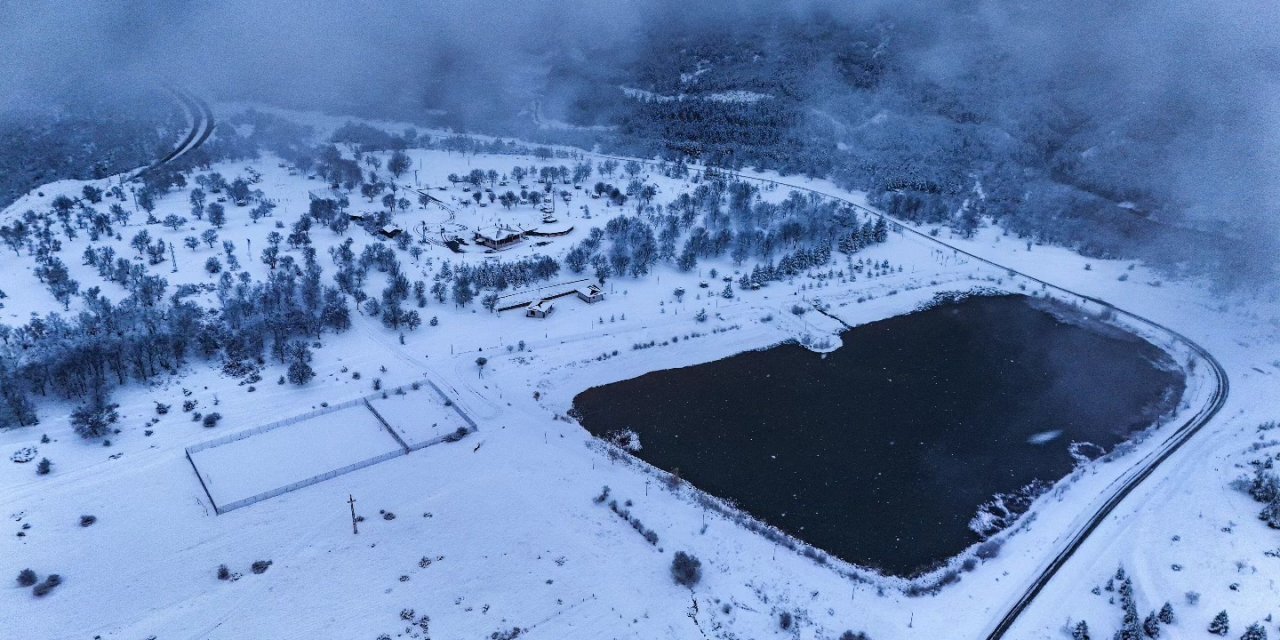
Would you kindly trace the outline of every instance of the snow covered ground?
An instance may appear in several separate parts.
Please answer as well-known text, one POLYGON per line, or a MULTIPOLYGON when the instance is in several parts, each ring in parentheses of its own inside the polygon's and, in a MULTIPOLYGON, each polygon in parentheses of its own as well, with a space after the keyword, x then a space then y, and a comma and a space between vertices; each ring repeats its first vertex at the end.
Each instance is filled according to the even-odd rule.
MULTIPOLYGON (((732 262, 703 264, 691 274, 660 265, 649 277, 609 279, 604 302, 588 305, 575 299, 558 300, 556 313, 543 321, 432 302, 422 312, 440 323, 400 335, 367 316, 353 314, 354 328, 324 337, 312 364, 318 377, 305 387, 262 383, 252 394, 239 382, 199 363, 164 382, 115 394, 123 419, 109 447, 80 440, 65 421, 71 406, 51 400, 41 407, 42 425, 0 433, 0 453, 31 445, 54 462, 53 473, 37 477, 31 464, 0 462, 0 509, 8 526, 0 540, 0 570, 13 575, 26 566, 65 581, 49 595, 37 600, 25 588, 0 589, 0 619, 13 638, 428 638, 414 622, 429 615, 429 638, 486 638, 519 626, 523 638, 837 638, 845 630, 866 630, 873 638, 980 638, 1106 489, 1155 447, 1166 432, 1158 432, 1115 461, 1085 464, 1035 505, 996 558, 981 563, 935 596, 907 597, 900 579, 875 576, 832 559, 825 564, 783 548, 704 508, 686 485, 672 489, 642 466, 612 458, 564 414, 582 389, 668 367, 686 366, 785 341, 837 346, 838 320, 790 309, 820 302, 843 322, 855 325, 910 311, 939 293, 979 286, 1040 295, 1040 286, 904 234, 856 257, 890 261, 894 270, 876 278, 825 278, 825 271, 739 293, 731 301, 711 273, 734 274, 732 262), (376 376, 388 389, 427 378, 478 422, 480 431, 456 446, 429 447, 218 517, 206 500, 183 449, 210 438, 211 432, 177 411, 155 416, 155 402, 180 403, 185 389, 224 416, 218 435, 367 395, 376 376), (668 568, 677 549, 703 560, 704 577, 692 590, 672 584, 668 568), (603 486, 660 537, 652 546, 609 509, 591 501, 603 486), (359 536, 351 533, 348 494, 365 518, 359 536), (218 581, 219 563, 242 575, 237 581, 218 581), (263 575, 248 570, 256 559, 274 562, 263 575), (789 611, 797 623, 785 632, 777 620, 789 611)), ((972 239, 940 237, 975 254, 1131 310, 1185 333, 1211 351, 1229 369, 1233 393, 1219 418, 1158 469, 1089 540, 1012 630, 1010 638, 1062 638, 1067 618, 1088 620, 1095 637, 1110 637, 1122 614, 1106 596, 1089 593, 1123 564, 1132 576, 1141 612, 1172 600, 1180 620, 1161 637, 1202 638, 1210 617, 1228 608, 1237 631, 1276 612, 1280 588, 1271 577, 1280 561, 1262 553, 1278 546, 1274 534, 1253 516, 1260 507, 1228 485, 1256 453, 1256 425, 1279 415, 1280 311, 1272 291, 1235 292, 1225 297, 1203 282, 1167 280, 1138 264, 1087 259, 1061 248, 1034 246, 988 226, 972 239), (1186 591, 1199 591, 1199 604, 1186 604, 1186 591)), ((295 442, 259 447, 273 438, 291 438, 291 426, 240 441, 211 479, 242 494, 314 470, 308 454, 338 462, 396 445, 375 423, 326 421, 295 442)), ((276 219, 290 223, 318 185, 266 158, 251 165, 264 177, 257 186, 278 203, 275 217, 253 223, 242 208, 228 207, 228 225, 219 233, 239 246, 241 263, 255 279, 269 268, 255 258, 276 219)), ((0 256, 8 296, 0 318, 11 325, 60 307, 32 273, 28 256, 0 256)), ((410 150, 419 183, 445 186, 445 175, 494 168, 547 164, 535 158, 410 150)), ((541 252, 559 256, 590 227, 621 213, 580 194, 559 214, 579 227, 568 237, 503 252, 503 260, 541 252)), ((531 208, 502 212, 467 204, 459 185, 440 193, 467 226, 539 215, 531 208)), ((430 405, 428 420, 448 430, 452 415, 434 405, 396 396, 372 405, 395 425, 430 405)), ((429 278, 442 261, 486 261, 486 253, 454 254, 434 244, 419 257, 400 256, 412 278, 429 278)), ((177 270, 161 265, 170 282, 213 282, 201 267, 220 251, 177 249, 177 270)), ((0 222, 84 183, 57 183, 1 212, 0 222)), ((419 222, 439 223, 439 207, 414 207, 396 217, 407 230, 419 222)), ((115 285, 102 283, 92 268, 67 260, 81 284, 122 296, 115 285)), ((1191 371, 1184 411, 1208 394, 1203 369, 1191 371)), ((650 174, 663 203, 693 185, 650 174)), ((187 215, 187 193, 167 194, 156 210, 187 215)), ((823 181, 793 180, 797 186, 864 201, 823 181)), ((181 247, 181 238, 193 232, 146 228, 181 247)), ((342 239, 317 229, 319 253, 342 239)), ((88 240, 68 242, 63 254, 77 257, 88 240)), ((245 163, 214 167, 228 177, 241 173, 245 163)), ((359 245, 381 241, 353 227, 359 245)), ((764 198, 785 198, 787 188, 767 189, 764 198)), ((121 234, 127 238, 143 225, 137 217, 121 234)))
POLYGON ((469 430, 470 426, 449 400, 443 397, 428 385, 418 385, 417 389, 407 386, 381 397, 369 399, 370 406, 411 449, 418 448, 447 435, 457 433, 459 429, 469 430))

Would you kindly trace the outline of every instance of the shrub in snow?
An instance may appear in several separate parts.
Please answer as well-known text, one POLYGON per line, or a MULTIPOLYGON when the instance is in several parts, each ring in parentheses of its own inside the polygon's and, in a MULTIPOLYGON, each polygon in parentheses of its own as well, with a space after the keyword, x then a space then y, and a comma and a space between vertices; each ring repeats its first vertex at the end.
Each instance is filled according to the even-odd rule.
POLYGON ((979 545, 975 552, 976 556, 981 559, 986 560, 992 559, 998 556, 1003 543, 1002 539, 994 539, 986 541, 979 545))
POLYGON ((231 576, 228 567, 224 564, 218 566, 216 575, 219 580, 229 580, 231 576))
POLYGON ((1160 622, 1167 625, 1175 623, 1175 616, 1171 604, 1167 601, 1159 611, 1158 618, 1160 622))
POLYGON ((22 447, 13 453, 10 457, 11 461, 18 463, 27 463, 34 459, 37 453, 37 449, 34 447, 22 447))
POLYGON ((870 640, 869 636, 863 632, 854 632, 850 630, 847 630, 840 636, 840 640, 870 640))
POLYGON ((785 631, 790 629, 793 623, 793 617, 790 612, 784 611, 779 615, 779 624, 781 629, 785 631))
POLYGON ((205 428, 212 428, 216 426, 222 417, 219 412, 213 412, 204 416, 202 421, 205 428))
POLYGON ((158 402, 155 402, 155 408, 157 415, 165 415, 170 411, 171 405, 158 402))
POLYGON ((37 574, 31 569, 27 568, 19 572, 17 579, 18 584, 23 587, 28 587, 34 585, 38 579, 37 574))
POLYGON ((37 475, 46 475, 50 473, 51 467, 51 461, 47 458, 42 458, 38 464, 36 469, 37 475))
POLYGON ((90 515, 81 515, 79 522, 81 527, 88 527, 92 525, 96 522, 96 516, 90 515))
POLYGON ((692 587, 700 581, 701 577, 701 562, 695 557, 682 551, 677 551, 672 561, 671 570, 672 576, 675 582, 683 586, 692 587))
POLYGON ((50 592, 50 591, 61 583, 61 578, 59 574, 50 574, 45 580, 45 581, 33 587, 33 594, 37 597, 42 597, 50 592))
POLYGON ((251 564, 251 569, 254 574, 260 574, 264 573, 270 567, 273 562, 269 560, 265 561, 258 560, 251 564))

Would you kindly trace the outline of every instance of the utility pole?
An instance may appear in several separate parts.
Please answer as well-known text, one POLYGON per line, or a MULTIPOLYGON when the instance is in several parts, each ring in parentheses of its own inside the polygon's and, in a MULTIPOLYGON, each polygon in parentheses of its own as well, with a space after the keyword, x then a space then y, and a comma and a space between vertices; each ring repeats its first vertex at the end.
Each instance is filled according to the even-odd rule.
POLYGON ((349 503, 351 510, 351 514, 353 530, 353 534, 358 534, 357 519, 356 514, 354 508, 355 501, 353 496, 349 493, 349 503))

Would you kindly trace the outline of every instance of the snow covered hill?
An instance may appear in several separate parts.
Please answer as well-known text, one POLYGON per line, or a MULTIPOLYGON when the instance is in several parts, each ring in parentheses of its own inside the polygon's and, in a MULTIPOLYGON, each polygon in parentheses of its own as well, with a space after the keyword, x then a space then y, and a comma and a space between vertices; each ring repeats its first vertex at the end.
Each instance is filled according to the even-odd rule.
MULTIPOLYGON (((109 190, 113 180, 47 184, 0 213, 0 225, 13 225, 29 209, 47 221, 69 278, 114 300, 126 296, 130 277, 108 279, 82 257, 92 245, 164 279, 207 313, 233 298, 236 283, 277 279, 281 263, 302 269, 312 248, 325 286, 333 286, 345 252, 371 256, 361 275, 367 300, 347 293, 350 327, 291 338, 305 344, 313 380, 291 383, 289 365, 273 354, 241 371, 192 354, 167 372, 115 389, 119 433, 82 440, 68 420, 79 399, 36 397, 40 424, 0 431, 0 453, 35 449, 30 463, 0 462, 0 505, 8 528, 0 543, 0 571, 60 575, 63 582, 42 598, 14 582, 0 592, 0 619, 14 638, 515 638, 838 638, 847 630, 882 638, 979 638, 1105 490, 1167 435, 1158 429, 1114 461, 1087 463, 1037 501, 999 551, 932 595, 910 596, 912 582, 789 550, 702 506, 695 489, 609 451, 565 415, 575 394, 591 386, 793 340, 823 351, 843 328, 911 311, 938 293, 980 287, 1045 296, 1039 286, 899 230, 858 250, 750 287, 756 259, 706 258, 687 270, 660 259, 639 275, 615 267, 604 280, 602 302, 562 296, 546 319, 486 309, 487 287, 460 302, 454 276, 547 257, 563 265, 595 227, 632 217, 659 216, 707 183, 696 171, 649 163, 605 169, 607 158, 571 148, 485 155, 434 148, 406 148, 407 167, 392 176, 393 151, 364 151, 357 167, 380 177, 382 192, 329 194, 326 182, 278 157, 214 164, 155 200, 153 216, 187 218, 172 226, 148 223, 141 209, 94 242, 68 211, 70 239, 53 211, 56 197, 81 198, 85 184, 109 190), (476 422, 479 430, 462 440, 413 452, 219 516, 183 451, 205 440, 424 380, 432 382, 476 422), (191 212, 195 177, 216 173, 257 191, 243 207, 227 194, 208 191, 202 220, 191 212), (487 227, 536 230, 554 224, 569 235, 527 236, 506 251, 487 252, 474 234, 487 227), (552 211, 531 202, 545 168, 591 166, 591 177, 551 180, 552 211), (332 198, 347 204, 310 229, 306 243, 287 241, 314 200, 332 198), (368 305, 402 279, 407 288, 398 303, 418 320, 389 327, 385 310, 368 305), (674 584, 669 567, 677 550, 701 559, 703 578, 692 588, 674 584), (604 486, 659 538, 651 544, 595 497, 604 486), (226 222, 211 225, 206 208, 217 203, 226 222), (146 247, 161 244, 160 260, 149 264, 146 247), (349 497, 362 521, 353 535, 349 497), (509 190, 518 198, 508 208, 497 199, 509 190), (132 241, 144 229, 149 237, 138 251, 132 241), (222 416, 211 428, 195 414, 222 416)), ((1277 417, 1276 375, 1280 375, 1280 311, 1273 291, 1220 297, 1203 282, 1168 280, 1136 264, 1085 259, 1064 249, 1033 245, 988 225, 970 239, 940 236, 977 256, 1111 302, 1185 333, 1215 354, 1232 375, 1233 393, 1221 414, 1121 505, 1020 620, 1010 637, 1052 639, 1085 618, 1096 638, 1120 627, 1122 612, 1099 587, 1123 564, 1143 615, 1170 600, 1178 617, 1167 637, 1201 638, 1215 613, 1228 609, 1235 632, 1272 615, 1280 588, 1272 580, 1276 535, 1255 517, 1260 506, 1229 484, 1277 446, 1258 425, 1277 417)), ((0 255, 1 323, 16 327, 51 312, 73 317, 91 306, 82 294, 58 300, 33 255, 37 236, 0 255)), ((241 457, 220 472, 251 491, 289 465, 370 453, 319 429, 266 455, 241 457)), ((819 180, 787 186, 760 182, 749 196, 782 207, 820 193, 866 201, 819 180)), ((547 287, 598 276, 598 266, 560 272, 501 290, 542 300, 547 287)), ((1184 411, 1210 392, 1204 370, 1190 369, 1184 411)), ((342 123, 293 113, 325 137, 342 123)), ((933 584, 975 550, 914 584, 933 584)), ((417 417, 401 406, 389 422, 417 417)), ((830 204, 860 224, 871 219, 830 204)))

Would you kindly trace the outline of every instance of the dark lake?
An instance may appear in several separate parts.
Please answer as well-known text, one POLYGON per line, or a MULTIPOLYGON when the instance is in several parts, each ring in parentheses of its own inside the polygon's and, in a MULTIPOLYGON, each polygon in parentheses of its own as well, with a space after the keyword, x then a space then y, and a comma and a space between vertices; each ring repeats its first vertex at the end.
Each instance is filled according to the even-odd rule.
POLYGON ((1144 427, 1182 395, 1182 376, 1156 364, 1169 358, 1153 345, 1114 329, 1097 330, 1045 310, 1048 303, 1023 296, 974 297, 845 331, 841 348, 824 357, 797 345, 785 345, 680 369, 660 371, 582 392, 573 403, 583 425, 598 437, 623 428, 638 432, 642 449, 635 455, 664 470, 673 470, 703 491, 734 501, 748 513, 842 559, 897 575, 910 575, 958 553, 980 538, 967 527, 978 507, 997 493, 1013 492, 1036 479, 1054 483, 1074 467, 1067 444, 1082 440, 1110 449, 1134 430, 1144 427))

